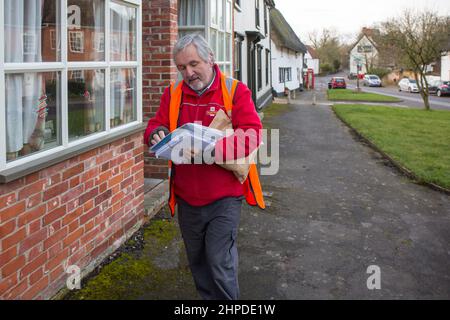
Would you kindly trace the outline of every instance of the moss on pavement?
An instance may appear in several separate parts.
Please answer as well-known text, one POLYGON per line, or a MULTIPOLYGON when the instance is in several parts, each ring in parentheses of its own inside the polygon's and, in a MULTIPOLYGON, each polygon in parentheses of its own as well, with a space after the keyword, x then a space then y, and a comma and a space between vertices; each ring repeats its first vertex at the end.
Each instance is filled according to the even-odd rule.
MULTIPOLYGON (((68 294, 64 299, 77 300, 118 300, 147 299, 194 299, 197 295, 188 265, 184 247, 176 219, 162 218, 162 216, 168 216, 168 211, 165 207, 162 212, 137 232, 143 233, 144 239, 143 248, 128 252, 124 250, 117 259, 106 265, 95 275, 91 275, 88 280, 83 281, 81 290, 76 290, 68 294)), ((134 245, 136 240, 130 239, 121 249, 134 245)))

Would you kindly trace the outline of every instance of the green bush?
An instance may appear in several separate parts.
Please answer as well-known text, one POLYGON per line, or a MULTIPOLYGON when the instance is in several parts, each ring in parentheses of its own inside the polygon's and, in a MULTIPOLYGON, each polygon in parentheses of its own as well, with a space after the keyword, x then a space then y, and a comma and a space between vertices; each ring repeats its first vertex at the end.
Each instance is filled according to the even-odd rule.
POLYGON ((338 60, 333 60, 333 67, 335 72, 339 70, 341 65, 341 62, 338 60))
POLYGON ((68 83, 68 90, 71 95, 79 96, 83 95, 86 89, 86 85, 84 81, 69 80, 68 83))
POLYGON ((333 70, 332 66, 327 63, 324 63, 320 65, 321 72, 324 73, 328 73, 333 71, 333 70))

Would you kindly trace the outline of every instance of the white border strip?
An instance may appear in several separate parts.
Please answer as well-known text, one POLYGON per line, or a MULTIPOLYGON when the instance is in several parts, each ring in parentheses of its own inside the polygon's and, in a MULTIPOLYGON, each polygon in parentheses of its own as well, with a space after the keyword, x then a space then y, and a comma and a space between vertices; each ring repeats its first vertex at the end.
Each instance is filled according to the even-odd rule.
MULTIPOLYGON (((68 60, 67 0, 59 0, 60 44, 61 62, 29 63, 10 63, 4 64, 4 1, 0 1, 0 92, 5 93, 5 73, 24 72, 60 72, 60 121, 61 145, 51 149, 42 151, 16 160, 10 163, 6 163, 6 134, 0 134, 0 171, 13 168, 33 161, 42 157, 55 154, 59 152, 86 142, 101 140, 113 132, 119 132, 143 122, 142 96, 142 0, 124 0, 120 1, 110 0, 105 0, 105 61, 69 62, 68 60), (88 136, 75 141, 69 142, 68 121, 68 70, 104 69, 105 73, 105 131, 88 136), (109 107, 110 99, 110 68, 133 68, 137 71, 136 82, 136 96, 137 120, 115 128, 110 128, 110 111, 109 107), (136 46, 137 54, 136 61, 110 61, 110 2, 133 6, 137 9, 136 26, 136 46)), ((6 125, 5 94, 0 94, 0 128, 4 129, 6 125)))
POLYGON ((0 170, 4 169, 6 165, 6 104, 5 106, 6 100, 5 82, 4 63, 4 5, 4 1, 0 1, 0 64, 1 62, 0 76, 0 129, 3 132, 0 135, 0 170))

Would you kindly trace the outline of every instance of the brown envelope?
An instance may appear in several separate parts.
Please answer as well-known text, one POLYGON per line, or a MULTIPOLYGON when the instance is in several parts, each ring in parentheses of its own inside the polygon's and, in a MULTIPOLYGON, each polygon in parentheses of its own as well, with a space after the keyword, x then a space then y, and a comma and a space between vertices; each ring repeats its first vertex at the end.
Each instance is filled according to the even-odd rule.
MULTIPOLYGON (((257 147, 254 151, 245 158, 234 160, 227 161, 223 163, 215 163, 218 165, 227 170, 232 171, 241 184, 244 183, 248 175, 251 163, 254 163, 254 160, 257 154, 258 149, 257 147)), ((226 131, 228 137, 230 135, 234 132, 233 131, 231 119, 231 111, 228 117, 223 110, 219 110, 216 114, 215 117, 209 126, 211 128, 217 129, 222 131, 226 131)))

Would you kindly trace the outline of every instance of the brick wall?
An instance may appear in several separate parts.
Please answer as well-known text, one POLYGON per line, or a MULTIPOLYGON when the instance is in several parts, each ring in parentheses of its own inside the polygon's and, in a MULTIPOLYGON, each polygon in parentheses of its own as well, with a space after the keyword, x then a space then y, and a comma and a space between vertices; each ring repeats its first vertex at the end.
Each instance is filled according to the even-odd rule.
POLYGON ((136 229, 142 224, 144 216, 144 207, 143 144, 142 133, 138 133, 85 153, 36 173, 6 184, 0 184, 0 299, 44 299, 52 297, 60 289, 64 287, 68 276, 65 272, 68 266, 77 265, 85 272, 99 261, 104 254, 113 250, 126 240, 125 234, 136 229))
MULTIPOLYGON (((160 99, 164 90, 177 76, 177 71, 172 61, 172 50, 178 36, 177 15, 177 0, 151 0, 144 2, 142 10, 143 18, 143 81, 143 114, 145 123, 154 115, 159 107, 160 99)), ((157 160, 148 156, 145 151, 145 177, 167 179, 167 161, 157 160)))

